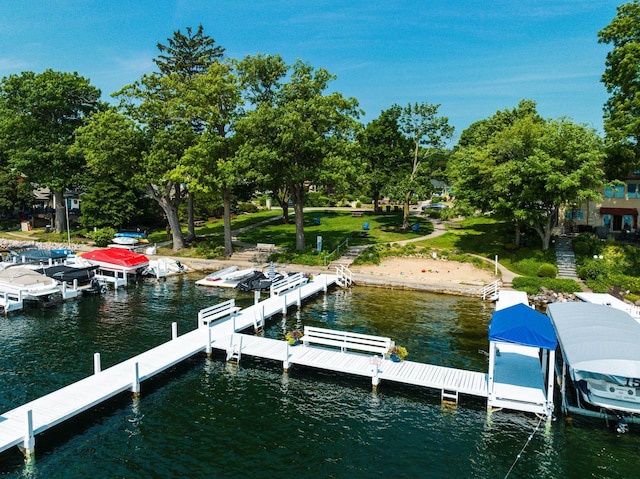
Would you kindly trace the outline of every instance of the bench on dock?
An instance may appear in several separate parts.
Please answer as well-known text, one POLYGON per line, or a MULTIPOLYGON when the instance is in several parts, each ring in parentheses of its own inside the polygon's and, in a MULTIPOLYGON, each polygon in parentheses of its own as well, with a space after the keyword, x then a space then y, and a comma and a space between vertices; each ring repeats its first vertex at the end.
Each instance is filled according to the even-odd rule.
POLYGON ((302 273, 298 273, 291 275, 287 276, 280 280, 273 283, 270 288, 270 296, 276 296, 282 293, 290 290, 307 283, 309 279, 302 273))
POLYGON ((304 326, 304 335, 300 339, 306 347, 312 344, 318 344, 337 347, 343 352, 350 350, 366 351, 384 355, 393 345, 391 338, 363 334, 322 328, 316 327, 304 326))
POLYGON ((212 322, 229 316, 238 312, 241 308, 235 306, 235 299, 232 299, 204 309, 203 309, 198 312, 198 323, 199 327, 206 326, 210 326, 212 322))
POLYGON ((263 243, 257 243, 256 248, 257 250, 262 251, 273 251, 275 248, 275 244, 263 243))

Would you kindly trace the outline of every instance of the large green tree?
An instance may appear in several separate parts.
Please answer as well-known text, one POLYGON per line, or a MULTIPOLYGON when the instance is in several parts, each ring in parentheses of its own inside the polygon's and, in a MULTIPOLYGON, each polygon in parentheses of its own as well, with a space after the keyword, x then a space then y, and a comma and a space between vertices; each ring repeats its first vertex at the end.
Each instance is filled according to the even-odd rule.
MULTIPOLYGON (((189 90, 189 84, 196 76, 205 74, 212 65, 223 57, 225 49, 215 44, 215 40, 204 33, 203 27, 201 24, 194 33, 191 27, 186 27, 186 34, 178 30, 174 32, 173 37, 167 39, 167 45, 158 43, 157 47, 161 54, 153 60, 158 67, 162 75, 176 75, 181 81, 175 84, 183 89, 189 90)), ((186 241, 192 241, 195 237, 194 196, 192 189, 182 192, 187 194, 188 203, 187 234, 186 241)), ((189 118, 194 133, 198 134, 202 132, 204 128, 201 118, 185 104, 182 112, 189 118)), ((173 100, 177 102, 181 98, 186 99, 184 95, 176 95, 173 100)))
POLYGON ((373 198, 375 212, 379 210, 379 202, 383 193, 389 186, 395 173, 399 170, 405 161, 411 148, 410 140, 400 132, 398 122, 400 111, 399 107, 393 107, 381 112, 379 117, 368 123, 358 136, 358 144, 360 148, 360 154, 365 164, 359 182, 373 198))
POLYGON ((428 157, 441 152, 453 134, 454 128, 450 126, 446 117, 438 116, 438 110, 440 106, 426 103, 414 103, 403 107, 395 106, 398 110, 399 114, 397 119, 399 130, 409 141, 412 150, 407 152, 404 167, 397 170, 394 175, 393 196, 401 198, 403 202, 403 228, 409 229, 409 219, 410 203, 414 195, 423 196, 431 191, 431 185, 429 181, 432 173, 429 168, 428 157))
POLYGON ((54 196, 56 209, 55 230, 60 233, 66 229, 64 191, 79 186, 81 174, 84 167, 84 158, 70 153, 69 148, 73 143, 75 130, 86 123, 90 115, 100 108, 100 91, 91 85, 89 80, 74 73, 67 73, 47 70, 42 73, 25 72, 3 78, 0 84, 0 148, 6 156, 10 165, 26 176, 30 183, 50 188, 54 196))
POLYGON ((294 205, 296 232, 296 250, 305 249, 303 208, 307 184, 318 184, 326 171, 340 166, 339 158, 344 158, 358 126, 356 119, 359 113, 356 99, 343 97, 340 93, 326 93, 330 81, 335 77, 322 68, 316 69, 299 60, 293 65, 290 77, 279 87, 272 104, 264 103, 247 113, 246 118, 237 125, 243 138, 241 152, 261 173, 281 178, 291 194, 294 205))
MULTIPOLYGON (((553 228, 557 225, 558 213, 562 205, 581 202, 587 199, 597 199, 604 184, 602 166, 604 157, 602 140, 593 129, 574 123, 567 119, 541 121, 536 112, 529 112, 506 123, 502 129, 496 129, 487 140, 482 139, 477 146, 468 145, 457 150, 452 160, 451 170, 455 183, 457 197, 467 204, 485 211, 491 211, 504 215, 513 221, 518 234, 521 225, 529 225, 539 236, 544 250, 549 249, 553 228)), ((520 238, 516 234, 516 244, 520 238)))
POLYGON ((640 169, 640 24, 640 3, 635 0, 618 7, 616 16, 611 23, 599 32, 599 42, 612 45, 612 50, 607 54, 606 65, 602 80, 610 96, 604 107, 604 127, 609 148, 608 169, 613 176, 625 177, 630 171, 640 169))

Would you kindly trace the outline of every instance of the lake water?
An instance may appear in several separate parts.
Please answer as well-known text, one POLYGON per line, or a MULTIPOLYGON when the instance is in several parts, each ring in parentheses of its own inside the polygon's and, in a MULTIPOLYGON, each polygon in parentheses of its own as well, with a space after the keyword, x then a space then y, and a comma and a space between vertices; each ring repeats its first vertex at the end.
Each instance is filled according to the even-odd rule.
MULTIPOLYGON (((539 420, 521 413, 499 412, 488 418, 484 401, 464 397, 456 408, 441 406, 438 392, 383 382, 376 393, 372 392, 370 380, 295 367, 285 374, 280 363, 243 357, 239 367, 228 366, 219 355, 210 360, 201 355, 142 385, 140 400, 124 394, 73 420, 36 437, 36 460, 26 465, 17 448, 0 455, 0 477, 51 478, 261 478, 284 477, 327 478, 357 477, 412 478, 640 478, 640 428, 632 426, 631 433, 620 436, 600 421, 562 418, 534 432, 539 420)), ((147 281, 98 297, 87 297, 46 309, 29 308, 0 319, 0 410, 5 411, 93 373, 93 352, 101 352, 103 369, 170 339, 172 321, 178 322, 180 334, 195 328, 198 310, 235 296, 238 306, 251 305, 254 296, 193 285, 200 276, 182 276, 159 282, 147 281)), ((283 338, 284 332, 307 324, 388 336, 409 349, 409 359, 486 372, 487 328, 493 306, 475 299, 425 293, 357 288, 318 296, 283 319, 276 317, 268 323, 265 336, 283 338)))

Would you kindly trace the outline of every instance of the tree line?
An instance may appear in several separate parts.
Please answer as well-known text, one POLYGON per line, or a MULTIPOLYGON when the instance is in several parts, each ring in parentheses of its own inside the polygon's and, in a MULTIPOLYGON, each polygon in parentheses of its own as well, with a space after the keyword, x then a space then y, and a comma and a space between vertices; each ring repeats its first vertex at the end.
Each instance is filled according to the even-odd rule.
POLYGON ((28 201, 32 184, 50 188, 56 200, 55 230, 64 231, 65 190, 83 189, 83 227, 124 226, 134 214, 140 197, 151 198, 171 228, 174 249, 179 250, 195 237, 195 212, 198 204, 222 204, 225 254, 231 254, 231 215, 234 203, 259 191, 270 191, 288 219, 288 204, 292 202, 296 227, 296 249, 305 249, 303 210, 309 184, 340 195, 355 193, 371 196, 376 210, 383 195, 404 203, 403 227, 409 227, 409 204, 416 198, 429 196, 433 177, 453 184, 460 212, 493 211, 512 220, 517 245, 522 228, 534 229, 547 250, 560 206, 598 198, 606 181, 624 177, 637 164, 640 127, 636 94, 640 66, 636 52, 640 50, 640 6, 637 0, 619 7, 616 19, 599 33, 601 42, 613 44, 602 79, 611 96, 605 107, 605 139, 593 129, 565 118, 545 119, 538 114, 534 100, 527 100, 468 126, 454 147, 447 145, 454 131, 438 105, 418 102, 404 106, 393 105, 367 124, 361 125, 358 101, 329 89, 335 75, 299 60, 288 66, 279 55, 260 54, 239 60, 227 57, 224 49, 200 28, 175 31, 165 44, 158 43, 157 70, 112 94, 112 105, 101 101, 101 92, 79 74, 47 70, 43 73, 23 72, 0 80, 0 210, 7 211, 28 201), (181 231, 181 220, 187 223, 186 238, 181 231))

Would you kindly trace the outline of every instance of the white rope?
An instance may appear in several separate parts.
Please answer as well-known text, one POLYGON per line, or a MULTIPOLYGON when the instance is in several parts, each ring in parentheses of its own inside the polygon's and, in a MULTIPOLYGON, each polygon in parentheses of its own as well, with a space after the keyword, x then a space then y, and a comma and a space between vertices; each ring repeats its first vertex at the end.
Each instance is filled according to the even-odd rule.
POLYGON ((506 475, 504 479, 507 479, 524 452, 526 448, 533 438, 535 434, 538 430, 541 424, 544 419, 545 418, 541 417, 533 432, 530 434, 527 440, 524 445, 520 451, 517 455, 516 458, 512 464, 506 475))

